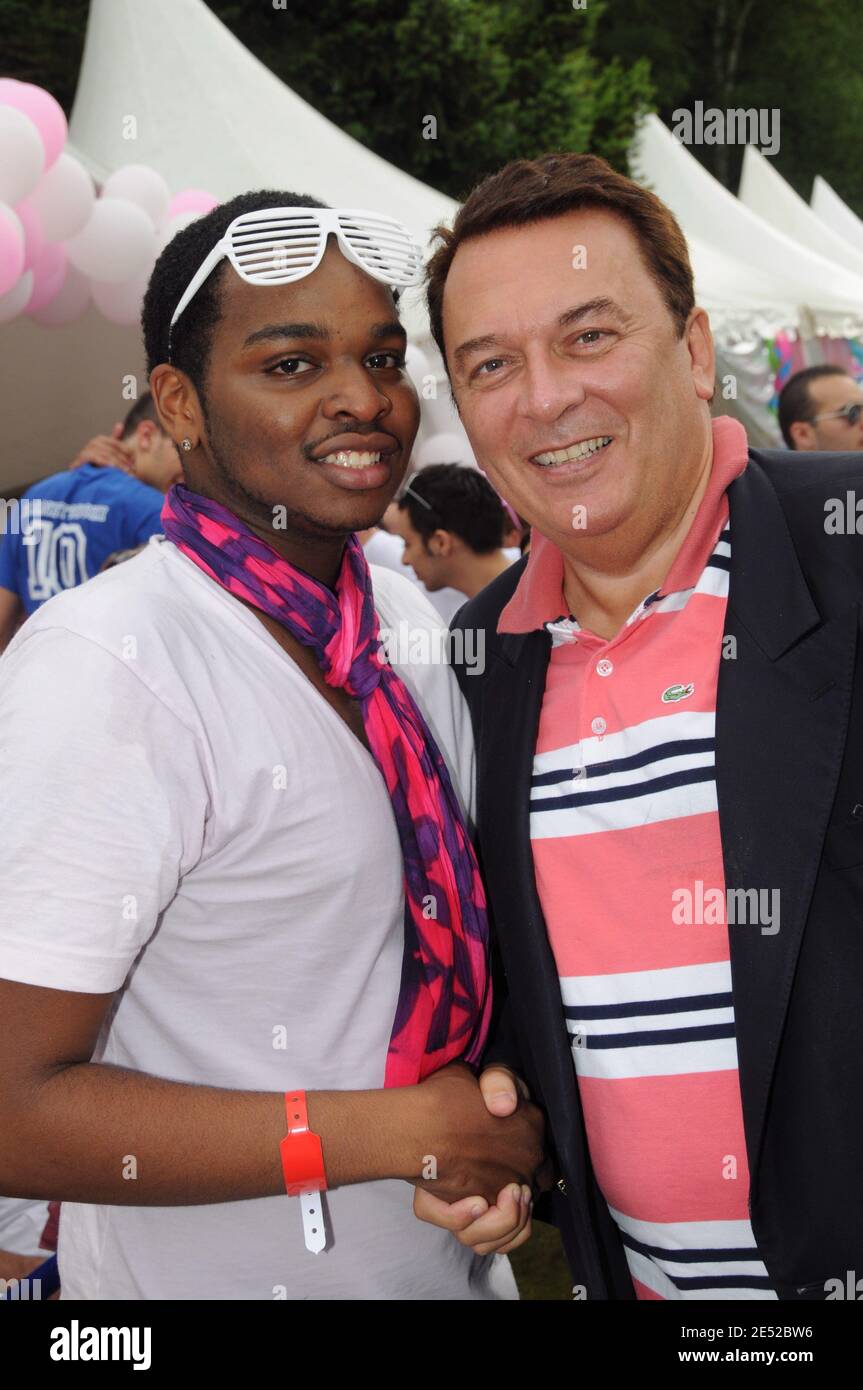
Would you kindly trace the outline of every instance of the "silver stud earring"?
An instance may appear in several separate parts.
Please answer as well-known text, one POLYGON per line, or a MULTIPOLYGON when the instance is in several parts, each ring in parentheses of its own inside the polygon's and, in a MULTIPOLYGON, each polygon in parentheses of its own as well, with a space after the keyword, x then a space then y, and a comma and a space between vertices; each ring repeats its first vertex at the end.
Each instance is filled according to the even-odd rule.
POLYGON ((184 437, 182 441, 182 449, 186 452, 191 451, 192 447, 191 441, 188 437, 184 437))

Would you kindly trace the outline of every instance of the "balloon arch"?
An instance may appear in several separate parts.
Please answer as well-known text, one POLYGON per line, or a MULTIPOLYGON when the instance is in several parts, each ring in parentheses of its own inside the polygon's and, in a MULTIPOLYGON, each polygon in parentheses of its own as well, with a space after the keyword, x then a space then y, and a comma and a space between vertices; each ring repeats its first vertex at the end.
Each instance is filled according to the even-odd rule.
POLYGON ((66 149, 67 123, 63 110, 51 94, 36 85, 0 77, 0 324, 25 314, 48 328, 80 319, 90 303, 110 322, 125 325, 138 322, 145 287, 158 254, 180 229, 217 205, 218 199, 201 189, 187 189, 172 196, 162 175, 148 166, 132 163, 114 171, 98 192, 83 165, 66 149))

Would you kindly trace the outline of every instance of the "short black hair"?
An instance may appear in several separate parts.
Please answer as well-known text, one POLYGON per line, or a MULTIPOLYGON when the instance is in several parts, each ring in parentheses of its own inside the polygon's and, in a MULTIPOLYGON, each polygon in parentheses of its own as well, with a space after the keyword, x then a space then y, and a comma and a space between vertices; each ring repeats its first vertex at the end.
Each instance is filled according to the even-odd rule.
POLYGON ((836 365, 821 364, 801 370, 790 377, 781 390, 778 401, 778 419, 781 432, 787 448, 794 450, 795 445, 789 429, 794 422, 811 422, 815 413, 815 408, 809 393, 810 382, 819 378, 830 376, 850 376, 849 372, 843 367, 836 365))
POLYGON ((202 263, 235 218, 245 213, 273 207, 327 207, 325 203, 313 197, 288 191, 260 190, 239 195, 198 218, 176 234, 160 254, 150 277, 143 304, 141 321, 149 376, 155 366, 169 360, 190 378, 203 402, 213 331, 221 318, 220 289, 227 261, 223 260, 200 288, 178 320, 169 338, 170 322, 177 304, 202 263))
POLYGON ((121 439, 126 439, 134 434, 140 422, 144 420, 149 420, 156 424, 160 432, 164 432, 160 423, 151 391, 146 390, 132 406, 124 419, 121 439))
POLYGON ((486 478, 475 469, 455 463, 429 464, 413 475, 398 501, 399 508, 407 511, 412 525, 426 543, 434 531, 441 529, 455 534, 477 554, 487 554, 502 546, 508 517, 500 498, 486 478))

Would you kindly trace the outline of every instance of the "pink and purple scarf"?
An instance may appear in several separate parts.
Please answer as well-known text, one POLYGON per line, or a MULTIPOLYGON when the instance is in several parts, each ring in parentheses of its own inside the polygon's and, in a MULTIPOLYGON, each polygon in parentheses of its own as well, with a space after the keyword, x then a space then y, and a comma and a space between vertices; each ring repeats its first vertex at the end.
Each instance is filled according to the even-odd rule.
POLYGON ((369 569, 360 542, 354 534, 347 541, 335 592, 286 560, 223 506, 178 484, 167 495, 162 513, 165 534, 185 555, 225 589, 278 620, 293 636, 314 652, 328 684, 342 688, 359 703, 366 736, 389 793, 403 852, 405 895, 405 941, 400 994, 387 1057, 385 1086, 411 1085, 455 1059, 477 1062, 487 1035, 491 1004, 485 894, 468 833, 444 760, 412 695, 382 654, 369 569))

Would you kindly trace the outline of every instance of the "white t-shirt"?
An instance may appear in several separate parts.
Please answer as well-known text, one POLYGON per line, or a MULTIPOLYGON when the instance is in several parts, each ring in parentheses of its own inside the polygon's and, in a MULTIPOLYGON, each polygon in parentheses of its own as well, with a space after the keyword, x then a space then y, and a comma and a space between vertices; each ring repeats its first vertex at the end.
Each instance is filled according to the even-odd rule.
POLYGON ((48 1252, 41 1245, 41 1238, 49 1215, 47 1202, 29 1199, 0 1197, 0 1250, 25 1255, 44 1254, 47 1259, 48 1252))
MULTIPOLYGON (((262 1091, 380 1088, 398 995, 403 949, 402 859, 395 820, 382 776, 370 755, 256 617, 167 542, 153 541, 139 557, 51 600, 23 626, 0 663, 0 858, 5 880, 0 898, 0 976, 61 990, 119 993, 93 1058, 183 1082, 262 1091)), ((299 1204, 285 1196, 188 1207, 116 1206, 63 1202, 58 1253, 65 1299, 456 1299, 518 1297, 508 1260, 474 1258, 451 1235, 414 1219, 410 1184, 383 1180, 326 1193, 329 1245, 317 1257, 305 1250, 299 1204)), ((473 755, 466 707, 447 666, 414 664, 399 670, 417 698, 464 800, 471 784, 473 755)), ((381 623, 433 627, 438 620, 407 580, 377 569, 372 573, 381 623)))

